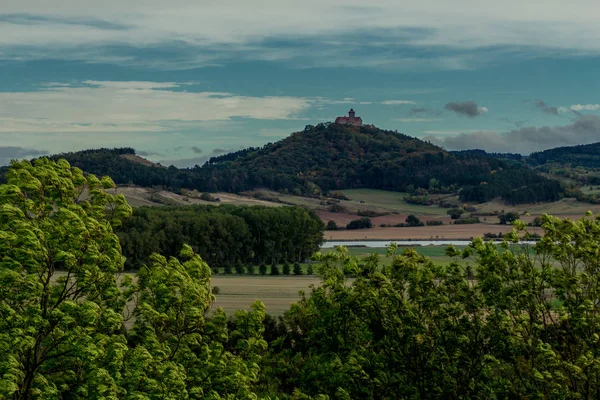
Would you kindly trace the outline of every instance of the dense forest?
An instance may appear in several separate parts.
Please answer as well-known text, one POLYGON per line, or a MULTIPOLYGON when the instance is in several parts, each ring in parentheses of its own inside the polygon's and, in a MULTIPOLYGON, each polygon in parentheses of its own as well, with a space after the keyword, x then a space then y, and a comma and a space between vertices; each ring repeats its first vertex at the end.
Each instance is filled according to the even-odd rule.
POLYGON ((555 148, 539 152, 532 153, 527 159, 528 163, 535 166, 540 165, 553 163, 562 164, 567 164, 574 167, 600 168, 600 142, 591 144, 555 148))
POLYGON ((342 248, 332 253, 314 255, 320 283, 301 296, 279 320, 270 317, 261 301, 230 316, 215 308, 210 266, 186 244, 175 258, 154 254, 136 276, 121 273, 125 261, 115 232, 133 213, 123 197, 105 192, 115 184, 108 178, 99 179, 61 161, 38 160, 34 166, 26 161, 15 163, 7 174, 7 183, 0 187, 0 398, 19 400, 46 399, 456 399, 594 399, 600 397, 600 288, 598 256, 600 249, 600 220, 590 214, 576 222, 544 216, 541 223, 546 235, 531 249, 510 245, 528 236, 524 222, 516 221, 502 248, 478 239, 463 251, 449 247, 448 255, 473 262, 463 269, 457 262, 439 265, 409 249, 400 254, 392 244, 387 251, 391 261, 382 265, 377 254, 358 261, 342 248), (88 187, 90 197, 80 202, 79 194, 88 187))
POLYGON ((323 241, 324 224, 314 212, 298 207, 287 207, 239 206, 222 205, 218 206, 147 207, 133 209, 133 216, 124 221, 117 231, 126 259, 126 269, 136 269, 149 262, 149 258, 152 253, 158 253, 168 257, 178 255, 183 245, 187 244, 213 267, 231 267, 264 264, 291 263, 305 260, 318 250, 323 241))
POLYGON ((160 186, 175 191, 186 188, 212 192, 223 191, 236 193, 257 188, 265 188, 299 195, 316 196, 336 189, 365 188, 405 191, 410 187, 428 189, 431 181, 435 181, 443 189, 458 190, 462 201, 475 202, 499 197, 510 203, 531 203, 557 200, 564 191, 557 183, 530 170, 517 156, 509 154, 491 154, 480 151, 448 152, 430 143, 399 133, 366 126, 355 128, 328 123, 308 127, 278 142, 212 158, 205 165, 187 169, 143 165, 124 158, 122 154, 135 154, 133 149, 103 149, 61 154, 52 158, 64 158, 72 164, 92 174, 111 176, 117 184, 134 184, 146 187, 160 186))

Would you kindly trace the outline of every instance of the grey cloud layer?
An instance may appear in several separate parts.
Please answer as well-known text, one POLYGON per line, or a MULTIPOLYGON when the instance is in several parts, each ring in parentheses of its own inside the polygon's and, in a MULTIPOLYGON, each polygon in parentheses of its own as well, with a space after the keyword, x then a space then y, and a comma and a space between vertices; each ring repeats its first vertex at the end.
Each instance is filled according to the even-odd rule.
POLYGON ((481 149, 494 152, 508 152, 524 154, 556 147, 592 143, 600 141, 600 118, 593 115, 585 115, 571 124, 558 126, 534 127, 527 127, 502 133, 490 131, 484 131, 460 134, 451 136, 439 137, 430 136, 425 138, 450 150, 473 149, 481 149))
POLYGON ((467 116, 473 118, 482 115, 487 109, 483 107, 479 107, 474 101, 467 101, 463 102, 449 102, 443 107, 447 110, 452 111, 459 115, 467 116))
POLYGON ((543 100, 539 99, 538 98, 535 102, 535 106, 542 111, 548 114, 557 115, 559 114, 559 110, 558 107, 556 107, 548 106, 543 100))

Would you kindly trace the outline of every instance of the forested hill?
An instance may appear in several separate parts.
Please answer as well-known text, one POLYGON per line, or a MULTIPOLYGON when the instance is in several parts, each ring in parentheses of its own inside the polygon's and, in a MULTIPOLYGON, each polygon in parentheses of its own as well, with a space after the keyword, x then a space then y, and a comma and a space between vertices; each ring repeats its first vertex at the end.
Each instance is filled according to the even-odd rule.
POLYGON ((71 164, 91 173, 110 176, 119 184, 134 184, 142 186, 162 186, 169 189, 192 188, 202 191, 240 192, 257 188, 266 188, 301 195, 316 195, 338 189, 351 188, 369 188, 402 191, 410 188, 432 189, 431 184, 439 191, 460 192, 463 201, 485 201, 498 197, 512 203, 526 203, 557 200, 563 192, 558 182, 542 177, 518 160, 507 160, 474 151, 451 153, 430 143, 399 133, 366 126, 358 128, 326 123, 310 126, 280 141, 257 148, 251 148, 211 159, 204 166, 186 169, 154 167, 133 162, 122 155, 134 153, 133 149, 93 150, 58 155, 53 158, 66 158, 71 164))
POLYGON ((555 148, 539 152, 532 153, 527 160, 531 165, 540 165, 550 163, 569 164, 574 167, 600 168, 600 142, 591 144, 555 148))

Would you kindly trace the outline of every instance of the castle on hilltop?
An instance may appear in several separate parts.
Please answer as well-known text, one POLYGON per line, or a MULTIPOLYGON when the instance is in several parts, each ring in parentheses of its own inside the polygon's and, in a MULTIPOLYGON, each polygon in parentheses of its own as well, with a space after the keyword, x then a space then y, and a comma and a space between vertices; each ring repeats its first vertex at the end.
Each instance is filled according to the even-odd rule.
POLYGON ((355 115, 355 111, 351 108, 349 112, 348 111, 348 116, 341 116, 336 118, 335 123, 338 124, 357 126, 359 127, 363 125, 362 120, 360 117, 356 117, 355 115))

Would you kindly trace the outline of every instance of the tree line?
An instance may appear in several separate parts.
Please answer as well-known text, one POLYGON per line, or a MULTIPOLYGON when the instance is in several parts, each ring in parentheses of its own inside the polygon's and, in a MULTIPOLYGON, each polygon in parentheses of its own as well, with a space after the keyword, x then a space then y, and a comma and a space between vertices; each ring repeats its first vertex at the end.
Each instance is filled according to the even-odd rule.
POLYGON ((158 253, 168 257, 178 255, 183 245, 187 244, 211 266, 231 269, 249 265, 291 263, 304 261, 318 250, 323 241, 324 224, 314 212, 300 207, 233 206, 229 205, 212 206, 204 205, 175 207, 143 207, 134 209, 132 217, 124 221, 117 231, 126 259, 126 269, 137 269, 149 261, 151 254, 158 253))
POLYGON ((592 399, 600 397, 600 283, 597 256, 600 251, 600 220, 590 214, 578 221, 544 216, 540 222, 545 235, 532 249, 510 245, 531 237, 524 223, 516 220, 501 249, 478 238, 462 251, 449 246, 447 255, 473 262, 464 269, 456 262, 439 265, 409 249, 399 253, 396 245, 388 246, 389 263, 381 263, 377 254, 358 260, 343 249, 314 255, 320 283, 304 293, 279 320, 268 316, 260 300, 229 317, 220 309, 215 309, 210 266, 186 244, 175 258, 154 254, 136 276, 121 273, 125 262, 115 230, 133 213, 122 195, 112 195, 105 190, 114 186, 112 180, 84 174, 64 161, 54 162, 42 158, 33 165, 26 161, 13 163, 0 194, 0 398, 13 399, 391 399, 529 398, 592 399), (86 187, 90 196, 82 201, 79 196, 86 187))

